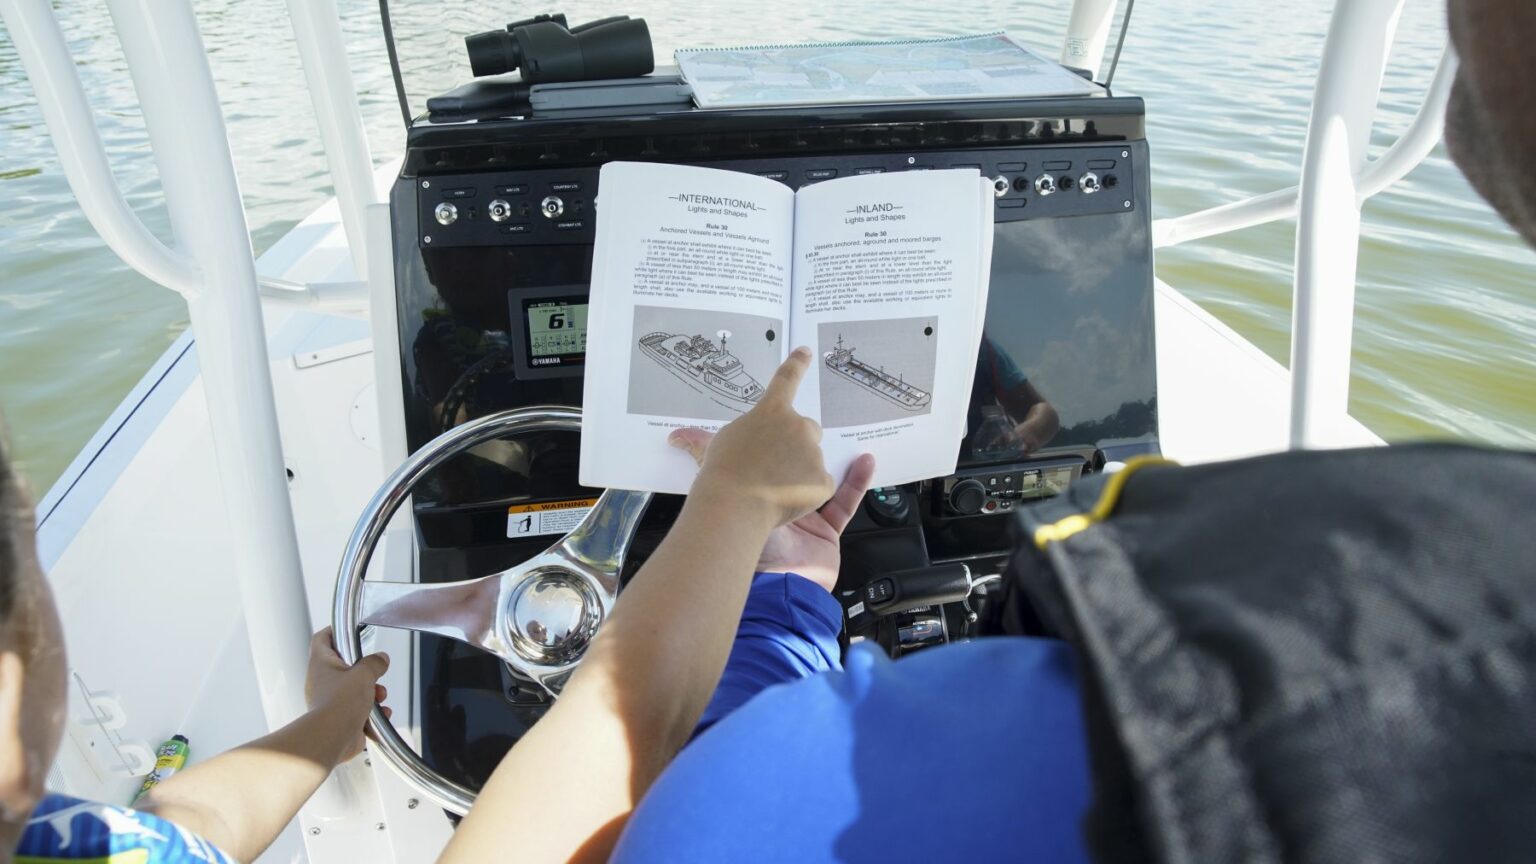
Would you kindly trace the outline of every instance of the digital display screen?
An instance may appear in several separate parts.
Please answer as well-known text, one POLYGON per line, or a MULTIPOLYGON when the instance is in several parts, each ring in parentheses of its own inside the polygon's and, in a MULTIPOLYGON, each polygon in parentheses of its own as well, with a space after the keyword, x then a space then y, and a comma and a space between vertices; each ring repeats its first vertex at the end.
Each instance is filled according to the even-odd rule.
POLYGON ((575 355, 584 355, 586 347, 586 324, 588 303, 569 303, 559 300, 531 301, 526 307, 526 313, 529 353, 538 366, 537 358, 568 357, 575 355))
POLYGON ((1036 471, 1024 471, 1021 476, 1021 496, 1026 499, 1049 497, 1060 494, 1075 480, 1079 472, 1073 466, 1062 466, 1036 471))
POLYGON ((516 377, 521 380, 560 378, 579 378, 583 375, 587 344, 588 298, 589 288, 584 284, 543 286, 520 286, 508 290, 513 363, 516 377))

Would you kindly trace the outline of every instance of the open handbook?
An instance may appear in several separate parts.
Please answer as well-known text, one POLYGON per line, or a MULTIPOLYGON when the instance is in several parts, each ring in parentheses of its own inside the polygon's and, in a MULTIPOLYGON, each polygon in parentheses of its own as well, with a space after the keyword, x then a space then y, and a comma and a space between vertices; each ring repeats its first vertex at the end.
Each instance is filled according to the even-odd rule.
POLYGON ((779 364, 800 344, 811 347, 814 360, 796 395, 795 409, 823 426, 822 447, 828 471, 839 478, 860 452, 877 457, 876 485, 892 485, 954 472, 981 335, 990 275, 994 190, 973 168, 852 176, 808 185, 795 192, 778 181, 743 173, 687 166, 614 162, 602 167, 589 313, 579 480, 585 485, 684 494, 697 471, 690 455, 666 444, 673 428, 692 426, 715 430, 755 406, 779 364))

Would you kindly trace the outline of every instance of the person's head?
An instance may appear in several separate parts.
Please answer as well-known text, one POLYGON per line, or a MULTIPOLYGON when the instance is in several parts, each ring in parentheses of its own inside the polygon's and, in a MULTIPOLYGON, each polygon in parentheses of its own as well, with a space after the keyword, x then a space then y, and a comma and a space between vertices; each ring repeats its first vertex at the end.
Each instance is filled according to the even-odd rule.
POLYGON ((1461 61, 1447 113, 1446 140, 1451 156, 1473 185, 1528 242, 1536 246, 1536 136, 1536 53, 1529 48, 1536 37, 1536 4, 1528 0, 1448 0, 1448 13, 1451 39, 1461 61))
POLYGON ((42 792, 44 779, 56 753, 63 730, 66 705, 66 670, 62 633, 50 589, 37 563, 32 503, 10 461, 4 430, 0 427, 0 848, 10 848, 42 792))

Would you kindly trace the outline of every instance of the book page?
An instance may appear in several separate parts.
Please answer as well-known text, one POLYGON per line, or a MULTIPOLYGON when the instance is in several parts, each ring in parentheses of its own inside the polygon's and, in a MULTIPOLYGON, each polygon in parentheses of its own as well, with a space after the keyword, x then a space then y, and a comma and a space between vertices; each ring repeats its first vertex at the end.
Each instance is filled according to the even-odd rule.
POLYGON ((816 361, 797 397, 797 409, 821 422, 828 470, 838 478, 858 454, 871 451, 877 459, 875 485, 890 485, 949 474, 955 468, 974 371, 989 272, 992 191, 975 169, 859 176, 803 187, 796 200, 792 341, 812 346, 816 361))
POLYGON ((753 407, 792 346, 787 339, 794 193, 778 182, 742 173, 678 165, 612 162, 601 168, 589 310, 579 479, 582 485, 673 493, 686 493, 697 470, 690 455, 666 444, 670 430, 687 425, 715 430, 753 407))

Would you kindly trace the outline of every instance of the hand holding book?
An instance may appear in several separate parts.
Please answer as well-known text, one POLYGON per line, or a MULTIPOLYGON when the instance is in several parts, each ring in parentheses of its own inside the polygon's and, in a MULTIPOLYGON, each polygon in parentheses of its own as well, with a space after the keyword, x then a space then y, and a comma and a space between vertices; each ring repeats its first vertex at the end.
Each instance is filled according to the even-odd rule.
POLYGON ((669 435, 667 443, 688 451, 701 466, 690 493, 760 508, 769 516, 775 529, 820 507, 834 491, 834 481, 825 469, 819 445, 823 433, 818 423, 797 413, 793 406, 795 394, 812 362, 810 349, 802 347, 795 349, 778 369, 755 406, 715 434, 693 427, 675 430, 669 435))
POLYGON ((695 427, 674 430, 667 442, 690 453, 701 468, 689 497, 720 495, 727 507, 757 500, 789 504, 788 515, 769 535, 755 569, 760 572, 793 572, 832 592, 839 573, 841 533, 856 512, 874 473, 874 458, 866 453, 854 461, 830 498, 822 500, 828 476, 822 466, 819 425, 793 411, 794 390, 812 362, 811 352, 804 347, 794 350, 772 379, 763 400, 746 414, 724 427, 718 435, 695 427))

